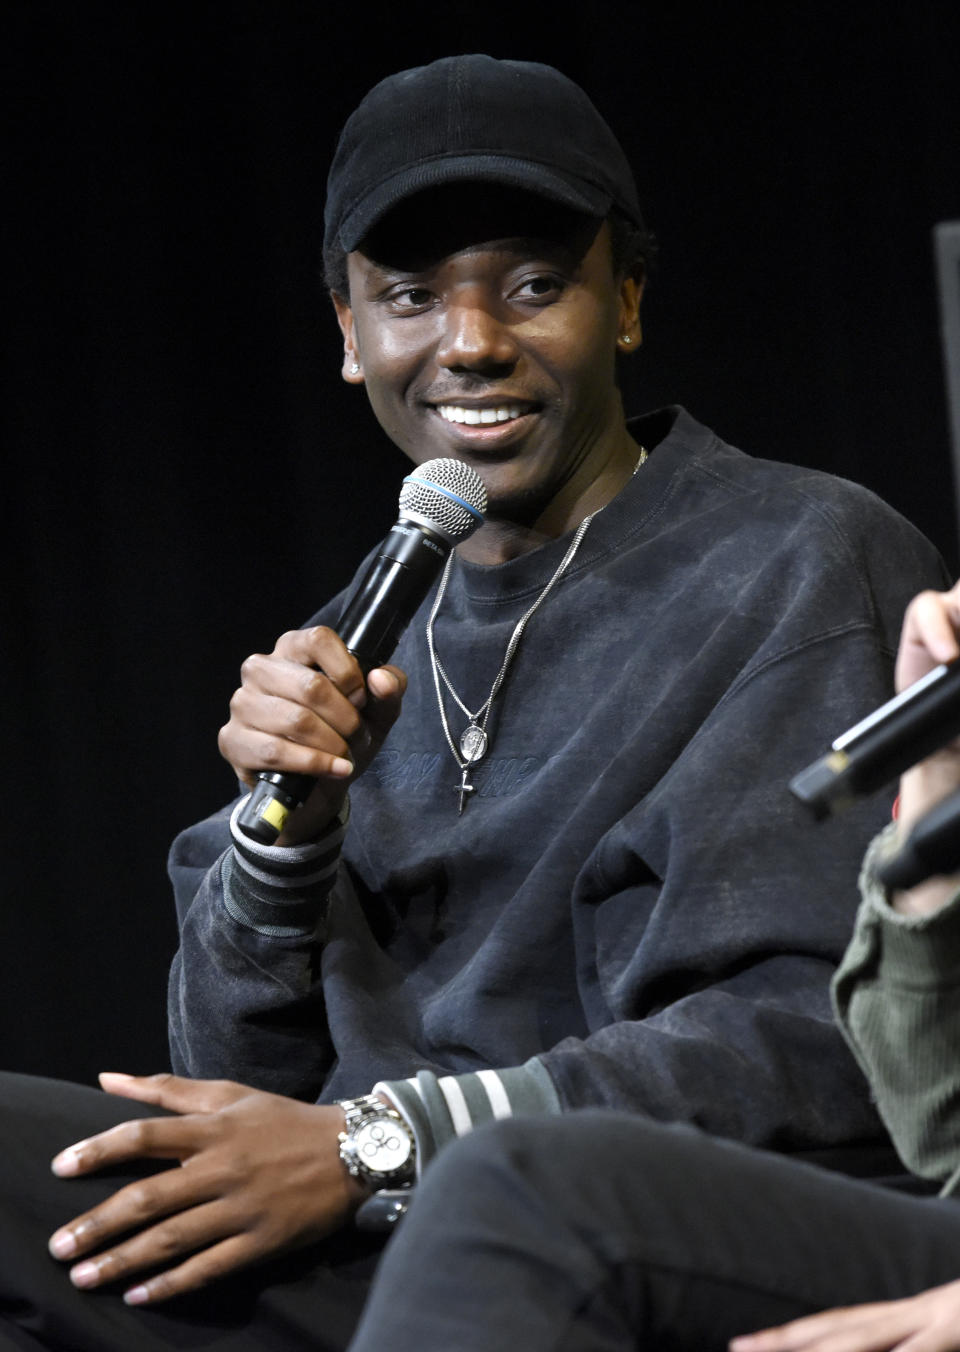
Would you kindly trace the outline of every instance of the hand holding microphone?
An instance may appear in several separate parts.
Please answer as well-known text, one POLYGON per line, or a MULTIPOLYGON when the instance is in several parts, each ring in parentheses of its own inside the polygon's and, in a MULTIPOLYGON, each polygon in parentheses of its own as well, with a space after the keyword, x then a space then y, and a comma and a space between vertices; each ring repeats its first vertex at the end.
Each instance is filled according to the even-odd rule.
MULTIPOLYGON (((911 891, 911 896, 897 900, 898 909, 916 912, 934 911, 955 889, 955 885, 941 880, 960 869, 960 750, 951 718, 934 753, 918 760, 906 772, 900 782, 899 851, 880 868, 881 881, 891 890, 911 891)), ((913 601, 906 612, 897 659, 896 680, 898 687, 913 688, 911 683, 930 678, 928 674, 934 662, 944 663, 953 678, 960 673, 960 583, 947 593, 923 593, 913 601)))
POLYGON ((340 810, 350 782, 365 769, 399 715, 406 684, 405 673, 394 667, 374 669, 365 683, 363 670, 331 627, 317 626, 281 634, 272 652, 249 656, 242 665, 241 683, 231 699, 229 720, 219 733, 219 749, 238 777, 255 792, 262 773, 289 776, 292 788, 302 783, 303 805, 284 822, 282 841, 277 830, 262 833, 262 843, 294 844, 315 838, 340 810))
POLYGON ((960 870, 960 748, 954 740, 960 735, 960 592, 959 583, 949 593, 923 592, 908 607, 902 629, 895 674, 898 695, 836 739, 829 753, 794 777, 789 788, 818 816, 825 816, 858 795, 869 793, 902 773, 899 817, 900 851, 881 870, 882 881, 890 888, 911 889, 935 875, 960 870))
POLYGON ((231 702, 231 719, 220 732, 220 751, 253 790, 238 820, 243 831, 261 843, 274 844, 297 806, 310 799, 303 827, 321 825, 338 811, 347 781, 371 759, 398 714, 404 684, 401 672, 383 667, 439 573, 451 549, 481 525, 487 499, 481 479, 471 468, 456 459, 425 462, 403 481, 398 519, 353 593, 333 630, 320 628, 284 634, 272 655, 250 657, 243 667, 243 683, 231 702), (368 702, 365 675, 374 672, 369 692, 378 697, 368 702))

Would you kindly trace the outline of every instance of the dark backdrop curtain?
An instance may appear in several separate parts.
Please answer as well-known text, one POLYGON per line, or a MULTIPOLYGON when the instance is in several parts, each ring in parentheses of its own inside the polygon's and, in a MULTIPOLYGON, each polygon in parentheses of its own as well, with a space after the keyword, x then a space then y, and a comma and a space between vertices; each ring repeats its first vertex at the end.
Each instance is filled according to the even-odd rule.
POLYGON ((230 798, 234 786, 214 744, 242 658, 306 618, 392 522, 403 461, 379 433, 361 395, 340 383, 338 333, 318 279, 324 173, 340 123, 365 90, 387 72, 464 49, 554 62, 591 91, 630 153, 663 256, 645 307, 645 347, 626 377, 630 411, 678 400, 747 451, 827 469, 868 484, 929 533, 956 567, 955 521, 930 228, 958 215, 958 7, 940 3, 740 6, 668 3, 583 5, 572 18, 557 6, 395 6, 390 19, 360 4, 238 2, 230 5, 9 5, 3 16, 5 306, 3 760, 0 1064, 88 1080, 99 1067, 149 1072, 166 1064, 163 1006, 166 968, 176 941, 163 859, 173 833, 230 798))

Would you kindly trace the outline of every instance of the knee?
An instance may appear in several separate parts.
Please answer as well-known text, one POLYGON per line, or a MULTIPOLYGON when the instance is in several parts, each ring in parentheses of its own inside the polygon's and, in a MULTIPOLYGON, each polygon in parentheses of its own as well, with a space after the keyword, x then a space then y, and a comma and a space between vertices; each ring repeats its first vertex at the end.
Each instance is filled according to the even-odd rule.
POLYGON ((624 1169, 640 1179, 652 1169, 663 1170, 665 1150, 684 1151, 700 1133, 604 1110, 580 1110, 555 1116, 521 1117, 488 1123, 445 1147, 424 1173, 425 1192, 475 1199, 477 1205, 483 1205, 483 1199, 507 1195, 517 1198, 524 1192, 538 1196, 557 1210, 583 1196, 595 1198, 608 1189, 618 1190, 624 1169))

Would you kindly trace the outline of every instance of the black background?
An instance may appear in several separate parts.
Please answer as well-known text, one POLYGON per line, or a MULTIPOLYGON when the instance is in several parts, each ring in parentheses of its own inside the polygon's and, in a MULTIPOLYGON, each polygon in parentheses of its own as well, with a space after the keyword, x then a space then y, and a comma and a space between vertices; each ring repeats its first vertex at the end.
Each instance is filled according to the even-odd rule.
POLYGON ((2 905, 0 909, 0 1062, 7 1067, 89 1080, 99 1067, 148 1072, 165 1066, 164 983, 175 937, 163 857, 172 834, 232 796, 233 782, 214 745, 242 658, 309 616, 391 524, 404 462, 379 433, 360 393, 340 383, 338 333, 318 279, 324 175, 340 124, 369 86, 388 72, 461 50, 549 61, 589 90, 625 145, 663 255, 645 306, 645 349, 629 366, 628 411, 679 401, 744 450, 839 472, 870 486, 928 532, 956 571, 955 517, 930 232, 936 221, 960 217, 957 5, 587 5, 568 15, 547 6, 370 7, 275 1, 271 4, 10 6, 3 19, 4 157, 4 532, 2 905))

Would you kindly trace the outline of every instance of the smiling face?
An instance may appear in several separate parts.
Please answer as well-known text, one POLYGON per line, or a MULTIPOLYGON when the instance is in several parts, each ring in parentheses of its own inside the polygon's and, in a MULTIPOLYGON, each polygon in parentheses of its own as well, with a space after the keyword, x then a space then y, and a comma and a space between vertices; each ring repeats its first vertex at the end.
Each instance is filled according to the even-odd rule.
POLYGON ((350 300, 334 297, 344 338, 344 377, 365 385, 374 412, 389 437, 416 463, 448 455, 471 463, 485 480, 490 505, 487 519, 531 525, 551 514, 560 533, 617 492, 636 460, 636 448, 626 431, 615 375, 615 352, 625 336, 637 342, 640 287, 634 279, 613 276, 608 227, 523 194, 473 184, 421 194, 399 209, 348 258, 350 300))

